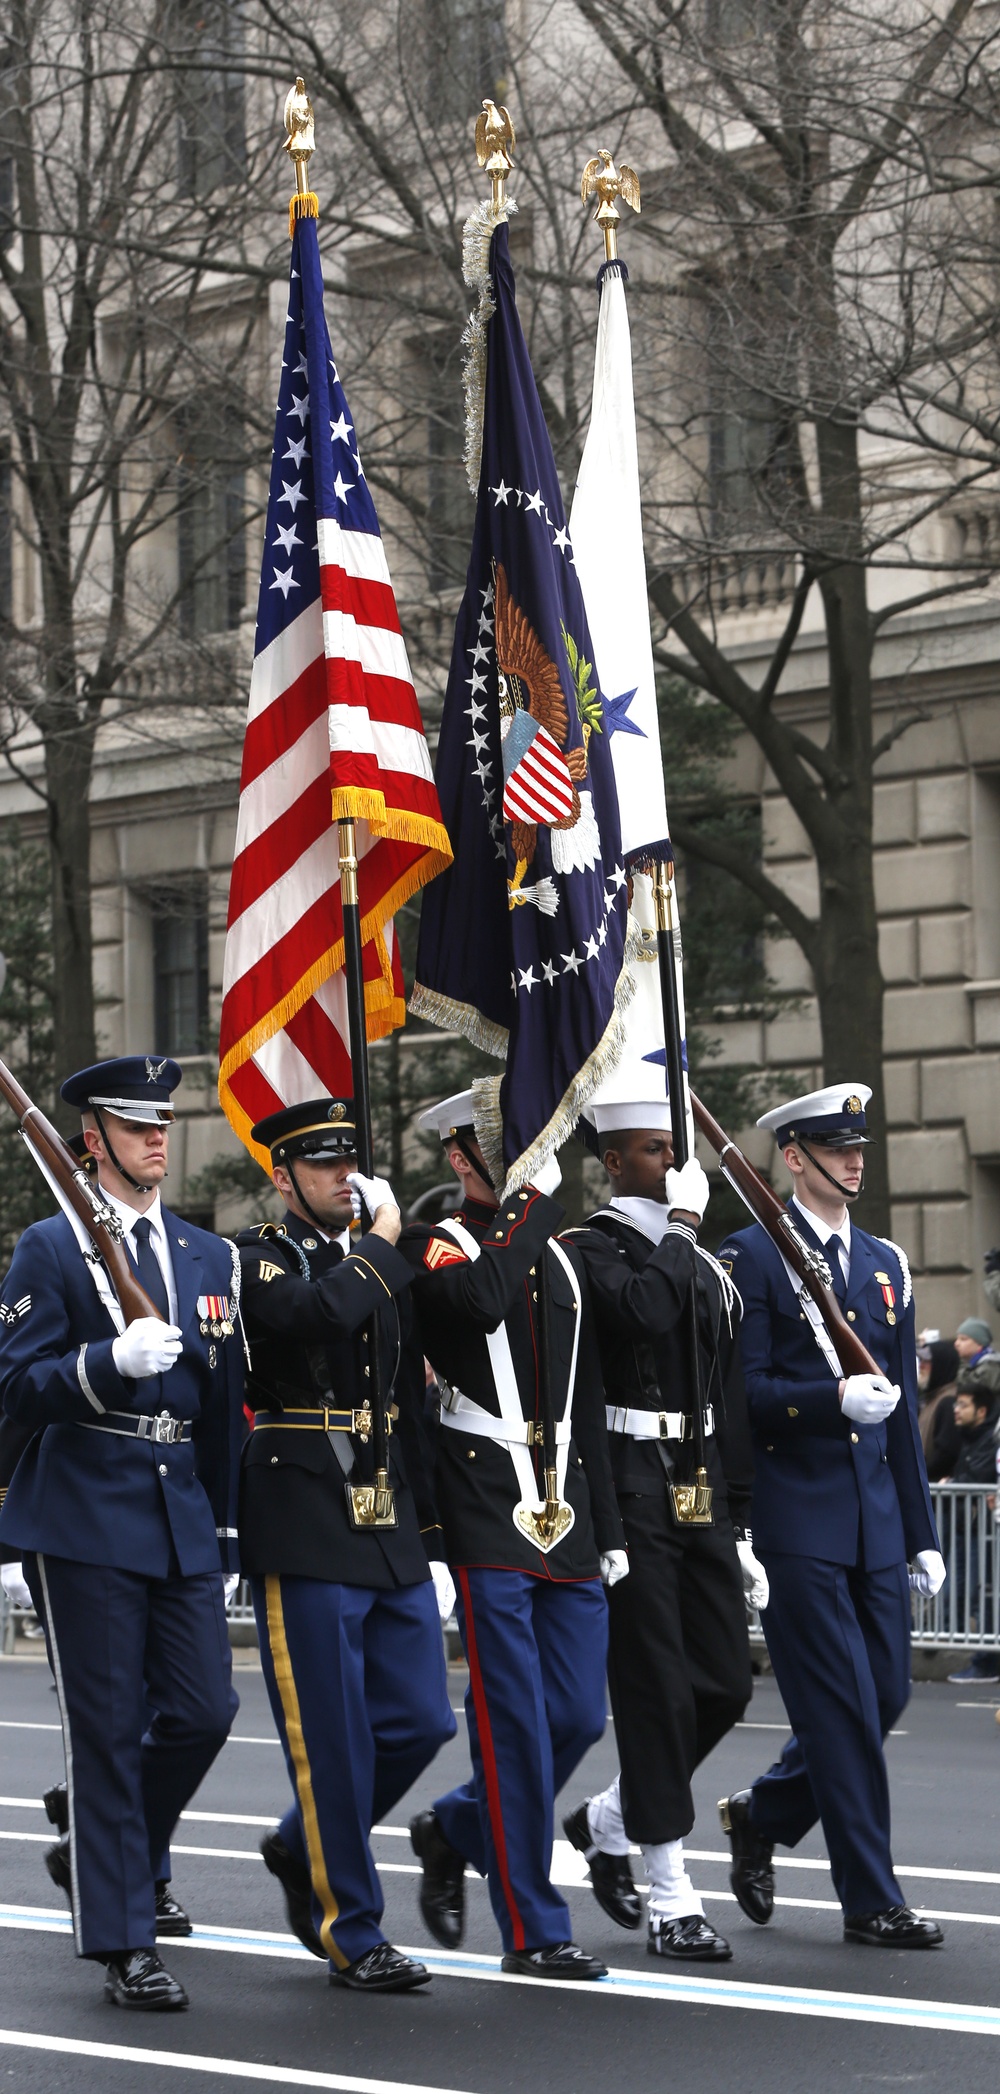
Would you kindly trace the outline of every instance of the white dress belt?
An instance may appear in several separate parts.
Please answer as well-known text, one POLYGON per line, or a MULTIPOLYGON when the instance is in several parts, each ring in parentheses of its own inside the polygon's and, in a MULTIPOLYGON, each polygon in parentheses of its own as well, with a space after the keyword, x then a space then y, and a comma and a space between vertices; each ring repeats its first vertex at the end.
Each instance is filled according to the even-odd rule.
MULTIPOLYGON (((643 1409, 617 1408, 608 1405, 606 1409, 607 1426, 610 1431, 644 1440, 683 1440, 692 1436, 692 1419, 684 1412, 661 1412, 643 1409)), ((705 1406, 703 1414, 705 1434, 712 1435, 715 1428, 714 1407, 710 1404, 705 1406)))
MULTIPOLYGON (((457 1389, 450 1388, 441 1397, 441 1423, 445 1427, 488 1438, 508 1446, 542 1447, 543 1443, 543 1430, 539 1421, 525 1420, 519 1425, 489 1413, 457 1389)), ((555 1422, 555 1442, 557 1447, 569 1445, 571 1437, 571 1421, 564 1418, 555 1422)))

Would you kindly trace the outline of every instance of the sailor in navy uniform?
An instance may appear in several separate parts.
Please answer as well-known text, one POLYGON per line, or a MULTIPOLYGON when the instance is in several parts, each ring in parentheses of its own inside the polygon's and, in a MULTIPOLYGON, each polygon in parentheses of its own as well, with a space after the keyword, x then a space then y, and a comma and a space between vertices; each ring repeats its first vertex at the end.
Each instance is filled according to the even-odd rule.
POLYGON ((410 1343, 410 1266, 397 1250, 401 1217, 387 1182, 358 1174, 353 1101, 324 1097, 276 1112, 254 1126, 251 1138, 270 1151, 273 1181, 285 1204, 284 1220, 240 1233, 244 1317, 252 1360, 247 1396, 256 1420, 244 1453, 239 1515, 241 1562, 251 1584, 265 1679, 295 1798, 280 1826, 262 1842, 263 1859, 284 1888, 290 1923, 306 1946, 329 1961, 330 1982, 367 1992, 403 1991, 428 1982, 427 1966, 393 1948, 382 1932, 383 1897, 369 1842, 372 1826, 390 1813, 456 1727, 448 1696, 441 1621, 455 1604, 421 1446, 424 1374, 410 1343), (357 1527, 349 1517, 348 1488, 372 1483, 373 1328, 377 1334, 388 1420, 389 1481, 394 1495, 396 1525, 357 1527), (352 1247, 348 1227, 363 1198, 374 1221, 352 1247))
POLYGON ((628 1861, 630 1842, 641 1844, 648 1884, 648 1952, 685 1961, 727 1961, 732 1950, 709 1921, 684 1865, 683 1840, 695 1824, 691 1780, 695 1769, 742 1716, 752 1691, 745 1595, 757 1606, 766 1605, 767 1581, 754 1555, 749 1527, 753 1464, 738 1341, 739 1299, 725 1271, 696 1243, 709 1195, 708 1179, 695 1158, 674 1171, 669 1104, 634 1087, 651 1076, 645 1065, 639 1080, 618 1069, 585 1114, 613 1188, 610 1204, 564 1238, 581 1254, 589 1283, 606 1392, 610 1455, 629 1553, 630 1576, 609 1594, 609 1686, 622 1774, 608 1789, 580 1804, 564 1822, 566 1837, 586 1856, 597 1901, 619 1925, 638 1927, 643 1913, 628 1861), (696 1398, 689 1347, 691 1290, 696 1290, 706 1467, 713 1494, 710 1525, 684 1524, 675 1515, 672 1488, 692 1474, 692 1419, 696 1398))
POLYGON ((79 1108, 102 1192, 118 1220, 141 1282, 163 1318, 143 1317, 125 1329, 102 1267, 83 1254, 74 1228, 63 1214, 34 1225, 20 1238, 0 1301, 0 1395, 7 1416, 37 1433, 15 1468, 0 1514, 0 1555, 20 1559, 47 1635, 63 1725, 68 1793, 70 1884, 77 1953, 106 1963, 105 1998, 125 2007, 160 2010, 186 2007, 187 1996, 156 1955, 157 1902, 169 1873, 168 1847, 176 1821, 224 1743, 236 1710, 224 1602, 224 1573, 234 1574, 239 1450, 244 1432, 242 1347, 236 1334, 240 1265, 234 1246, 173 1216, 160 1202, 179 1065, 164 1057, 129 1056, 84 1070, 62 1085, 62 1098, 79 1108), (212 1336, 200 1305, 211 1296, 220 1313, 212 1336))
POLYGON ((891 1859, 889 1793, 883 1741, 907 1703, 910 1687, 910 1587, 931 1595, 945 1580, 917 1425, 915 1313, 906 1258, 900 1248, 853 1225, 848 1208, 862 1189, 868 1088, 840 1083, 763 1114, 794 1181, 789 1217, 809 1246, 823 1252, 846 1317, 882 1372, 844 1377, 827 1335, 767 1232, 758 1224, 732 1235, 719 1252, 744 1301, 740 1335, 755 1454, 753 1537, 770 1582, 770 1600, 762 1624, 793 1734, 777 1762, 751 1786, 719 1805, 733 1853, 732 1888, 748 1917, 765 1924, 774 1909, 773 1846, 795 1847, 820 1818, 848 1940, 897 1948, 927 1948, 941 1943, 941 1929, 907 1908, 891 1859))
POLYGON ((558 1165, 546 1164, 531 1184, 499 1203, 474 1133, 471 1094, 466 1091, 423 1114, 420 1126, 440 1134, 464 1195, 458 1215, 434 1226, 411 1224, 400 1241, 414 1273, 413 1289, 422 1348, 444 1384, 436 1486, 449 1562, 456 1577, 458 1618, 469 1668, 466 1710, 474 1775, 411 1822, 411 1839, 424 1869, 420 1909, 435 1939, 451 1948, 461 1939, 464 1916, 463 1875, 468 1862, 486 1877, 504 1948, 503 1969, 531 1976, 572 1979, 602 1976, 606 1968, 575 1945, 566 1901, 550 1881, 555 1796, 605 1727, 606 1601, 602 1585, 626 1575, 627 1560, 608 1454, 604 1393, 586 1284, 577 1252, 552 1240, 564 1211, 550 1195, 559 1181, 558 1165), (541 1509, 538 1267, 547 1260, 550 1297, 548 1349, 557 1440, 559 1498, 573 1511, 569 1530, 547 1548, 531 1538, 529 1509, 541 1509))

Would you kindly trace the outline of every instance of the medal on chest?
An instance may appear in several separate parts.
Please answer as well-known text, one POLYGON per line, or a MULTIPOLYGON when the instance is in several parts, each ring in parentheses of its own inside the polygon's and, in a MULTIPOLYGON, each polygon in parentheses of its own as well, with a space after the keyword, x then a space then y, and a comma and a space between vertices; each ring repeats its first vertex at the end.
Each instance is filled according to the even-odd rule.
POLYGON ((888 1274, 884 1272, 875 1272, 874 1277, 875 1281, 880 1287, 886 1308, 886 1322, 891 1326, 896 1324, 895 1299, 894 1288, 888 1274))
POLYGON ((216 1339, 231 1336, 234 1328, 230 1301, 226 1295, 205 1295, 198 1298, 197 1305, 201 1334, 216 1339))

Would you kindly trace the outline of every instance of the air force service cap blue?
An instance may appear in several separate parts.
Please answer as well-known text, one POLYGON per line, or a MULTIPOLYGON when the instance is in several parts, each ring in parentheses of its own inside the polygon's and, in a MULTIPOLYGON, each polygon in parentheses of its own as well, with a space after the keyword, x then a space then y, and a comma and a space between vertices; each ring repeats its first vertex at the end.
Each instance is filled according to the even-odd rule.
POLYGON ((153 1055, 130 1055, 104 1061, 70 1075, 61 1086, 61 1098, 83 1112, 95 1108, 121 1118, 155 1124, 170 1124, 175 1118, 171 1096, 182 1080, 183 1073, 179 1064, 171 1058, 153 1055))
POLYGON ((807 1142, 830 1147, 852 1147, 870 1142, 866 1124, 866 1107, 872 1095, 871 1088, 863 1085, 834 1084, 797 1098, 767 1112, 757 1120, 757 1126, 773 1132, 779 1149, 800 1139, 807 1142))

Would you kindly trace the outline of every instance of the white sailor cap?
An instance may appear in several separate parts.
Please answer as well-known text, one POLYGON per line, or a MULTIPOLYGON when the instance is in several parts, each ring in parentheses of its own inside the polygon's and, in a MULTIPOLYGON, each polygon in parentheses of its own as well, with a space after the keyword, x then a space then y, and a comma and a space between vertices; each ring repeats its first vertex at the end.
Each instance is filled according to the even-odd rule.
POLYGON ((601 1137, 613 1132, 643 1129, 669 1132, 671 1128, 671 1116, 668 1102, 662 1095, 659 1099, 593 1100, 584 1110, 583 1116, 601 1137))
POLYGON ((474 1135, 473 1094, 470 1088, 449 1097, 430 1107, 421 1114, 416 1123, 418 1131, 429 1134, 437 1134, 444 1143, 461 1134, 474 1135))
POLYGON ((868 1142, 865 1108, 872 1095, 870 1086, 842 1084, 829 1085, 774 1108, 757 1119, 757 1126, 774 1133, 778 1146, 782 1147, 800 1138, 831 1146, 846 1147, 868 1142))

